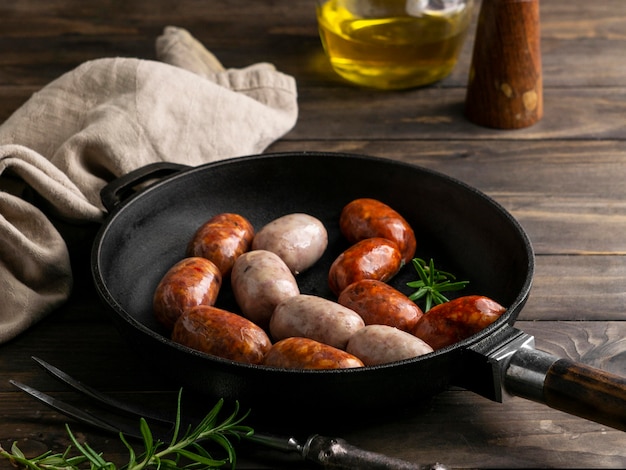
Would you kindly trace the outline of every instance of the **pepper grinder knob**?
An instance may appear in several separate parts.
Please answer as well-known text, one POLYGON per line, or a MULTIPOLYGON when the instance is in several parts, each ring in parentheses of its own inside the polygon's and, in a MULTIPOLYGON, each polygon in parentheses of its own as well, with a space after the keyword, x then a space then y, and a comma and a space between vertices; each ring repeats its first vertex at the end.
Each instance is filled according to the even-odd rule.
POLYGON ((503 129, 516 129, 531 126, 543 117, 543 92, 541 62, 540 37, 539 0, 483 0, 479 14, 467 89, 465 114, 469 120, 481 126, 503 129))

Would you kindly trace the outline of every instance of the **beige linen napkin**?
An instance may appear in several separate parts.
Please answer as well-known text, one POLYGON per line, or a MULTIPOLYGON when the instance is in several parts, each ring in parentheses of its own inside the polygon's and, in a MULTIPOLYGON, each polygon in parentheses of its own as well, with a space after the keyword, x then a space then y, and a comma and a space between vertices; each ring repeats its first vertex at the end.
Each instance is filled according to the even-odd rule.
POLYGON ((105 215, 99 196, 100 189, 108 182, 136 168, 157 161, 169 161, 193 166, 230 157, 259 153, 294 127, 298 113, 296 83, 292 77, 279 72, 270 64, 262 63, 241 69, 225 69, 213 55, 184 29, 168 26, 156 42, 158 61, 129 58, 106 58, 90 61, 63 75, 36 93, 0 126, 0 343, 10 340, 55 309, 68 298, 72 287, 72 275, 67 244, 51 220, 58 218, 69 223, 101 222, 105 215))

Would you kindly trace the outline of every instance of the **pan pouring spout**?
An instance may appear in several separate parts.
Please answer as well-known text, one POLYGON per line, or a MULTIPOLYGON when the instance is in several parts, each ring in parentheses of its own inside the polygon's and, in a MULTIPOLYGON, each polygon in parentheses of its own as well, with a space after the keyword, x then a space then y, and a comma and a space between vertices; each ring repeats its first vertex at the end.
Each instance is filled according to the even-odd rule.
POLYGON ((464 375, 459 384, 484 396, 495 401, 502 402, 507 395, 516 396, 540 403, 561 411, 621 430, 626 431, 626 378, 536 349, 534 337, 510 326, 505 326, 498 334, 469 348, 471 360, 475 366, 473 376, 464 375))

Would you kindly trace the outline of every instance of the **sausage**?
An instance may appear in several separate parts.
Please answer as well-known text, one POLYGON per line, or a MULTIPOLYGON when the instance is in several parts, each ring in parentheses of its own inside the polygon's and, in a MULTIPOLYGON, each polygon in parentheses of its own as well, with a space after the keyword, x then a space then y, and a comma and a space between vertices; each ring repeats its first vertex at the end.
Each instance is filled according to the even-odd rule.
POLYGON ((356 331, 365 326, 362 318, 355 312, 333 301, 312 295, 302 294, 289 298, 277 305, 271 318, 269 329, 273 340, 281 340, 288 337, 304 337, 318 341, 340 349, 345 349, 348 340, 356 331))
POLYGON ((411 331, 417 322, 423 316, 423 311, 405 295, 391 286, 381 281, 373 279, 364 279, 351 284, 340 293, 338 303, 358 313, 363 319, 366 325, 377 324, 392 326, 404 331, 411 331))
POLYGON ((265 331, 255 324, 243 317, 231 312, 212 306, 199 305, 186 310, 176 321, 172 334, 172 340, 176 342, 199 351, 235 361, 252 364, 260 364, 271 347, 271 342, 265 331))
POLYGON ((411 332, 426 342, 436 350, 454 344, 475 334, 494 322, 506 311, 504 307, 488 297, 476 295, 471 295, 458 298, 432 307, 417 323, 411 332))
POLYGON ((255 236, 252 243, 252 250, 262 249, 274 252, 285 262, 294 275, 301 273, 317 262, 322 256, 328 245, 328 235, 326 229, 320 220, 307 214, 299 213, 293 213, 275 219, 264 226, 255 236))
POLYGON ((250 249, 255 232, 251 223, 241 215, 230 213, 222 213, 213 217, 199 227, 187 245, 187 256, 197 256, 209 259, 220 269, 223 277, 227 277, 230 273, 235 260, 242 254, 250 249))
POLYGON ((354 356, 344 351, 308 338, 292 337, 276 342, 266 355, 262 365, 287 369, 337 369, 363 367, 362 361, 354 356))
POLYGON ((328 282, 331 290, 337 296, 350 284, 363 279, 375 279, 385 282, 392 278, 402 267, 402 256, 396 244, 392 241, 382 238, 370 238, 358 242, 347 249, 336 258, 329 270, 328 282))
POLYGON ((299 288, 295 278, 284 262, 274 253, 264 250, 252 250, 243 254, 236 260, 231 273, 231 285, 234 297, 244 316, 263 328, 267 329, 270 318, 276 306, 282 301, 288 298, 299 294, 299 288))
POLYGON ((367 366, 383 364, 398 361, 415 357, 432 352, 433 348, 424 341, 409 333, 387 325, 368 325, 355 333, 350 339, 345 350, 360 359, 367 366))
POLYGON ((367 238, 381 237, 394 241, 399 247, 404 263, 409 263, 414 256, 417 243, 413 229, 401 215, 389 206, 378 200, 369 198, 360 198, 348 203, 342 210, 339 222, 341 234, 352 244, 367 238))
POLYGON ((153 297, 153 311, 158 321, 170 331, 179 316, 188 308, 198 305, 214 305, 221 287, 222 281, 221 273, 215 264, 209 260, 201 257, 189 257, 183 259, 170 268, 162 278, 156 288, 153 297))

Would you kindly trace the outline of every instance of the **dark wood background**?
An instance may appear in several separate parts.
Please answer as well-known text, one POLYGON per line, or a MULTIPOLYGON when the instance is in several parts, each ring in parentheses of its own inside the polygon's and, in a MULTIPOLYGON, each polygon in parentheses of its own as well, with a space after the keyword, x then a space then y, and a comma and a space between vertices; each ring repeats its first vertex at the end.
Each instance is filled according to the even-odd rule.
MULTIPOLYGON (((626 376, 626 77, 626 3, 622 0, 551 0, 540 3, 545 118, 532 127, 510 132, 477 127, 463 117, 463 105, 473 39, 473 29, 456 68, 448 78, 430 87, 405 91, 385 92, 352 87, 333 74, 323 54, 317 33, 313 1, 175 0, 20 0, 0 3, 0 123, 34 92, 83 61, 111 55, 154 59, 154 41, 166 24, 187 28, 228 67, 242 67, 266 60, 298 80, 300 113, 296 127, 268 151, 317 150, 362 153, 410 162, 446 173, 484 191, 510 210, 530 235, 537 255, 534 287, 517 325, 537 338, 538 348, 626 376)), ((418 462, 440 461, 458 468, 626 468, 626 437, 624 433, 514 397, 500 405, 463 390, 450 390, 425 403, 423 413, 387 423, 341 430, 341 436, 360 446, 418 462)), ((152 399, 173 388, 163 377, 146 374, 140 362, 118 336, 91 286, 84 257, 80 258, 76 293, 67 305, 28 332, 0 348, 0 444, 6 448, 14 441, 32 454, 51 448, 60 452, 69 442, 62 425, 67 420, 30 400, 7 383, 9 378, 21 380, 64 397, 69 392, 49 379, 29 360, 31 355, 40 355, 102 389, 118 395, 152 399)), ((85 429, 80 434, 113 459, 123 460, 124 450, 114 438, 85 429)), ((88 239, 81 248, 87 253, 88 239)))

